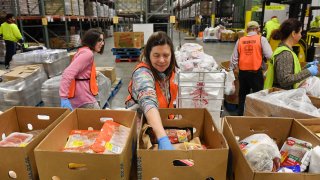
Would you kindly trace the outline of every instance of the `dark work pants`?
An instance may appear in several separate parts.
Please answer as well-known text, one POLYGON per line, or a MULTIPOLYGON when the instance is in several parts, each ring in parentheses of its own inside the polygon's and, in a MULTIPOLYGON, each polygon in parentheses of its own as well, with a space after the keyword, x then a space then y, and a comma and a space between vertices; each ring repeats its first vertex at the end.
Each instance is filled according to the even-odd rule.
POLYGON ((243 115, 244 111, 244 107, 246 95, 250 93, 250 91, 255 92, 259 91, 263 89, 264 80, 263 78, 263 74, 261 70, 255 71, 257 72, 251 71, 244 71, 240 70, 239 73, 239 104, 238 115, 241 116, 243 115))
POLYGON ((6 51, 5 60, 5 64, 6 66, 9 65, 9 64, 12 59, 12 57, 15 53, 16 55, 16 43, 12 41, 5 40, 6 51))

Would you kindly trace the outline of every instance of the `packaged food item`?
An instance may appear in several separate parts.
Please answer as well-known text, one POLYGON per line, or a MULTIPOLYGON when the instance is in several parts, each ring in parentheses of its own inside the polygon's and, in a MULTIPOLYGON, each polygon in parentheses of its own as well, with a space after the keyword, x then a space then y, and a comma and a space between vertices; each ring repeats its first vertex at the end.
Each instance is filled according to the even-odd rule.
POLYGON ((124 147, 129 136, 130 130, 131 129, 113 121, 106 121, 103 126, 98 136, 90 148, 95 152, 98 153, 111 154, 115 153, 116 154, 120 154, 122 151, 124 147))
POLYGON ((301 172, 300 165, 296 165, 294 166, 290 166, 282 167, 278 170, 277 171, 277 172, 286 173, 297 173, 301 172))
POLYGON ((254 134, 240 141, 239 144, 240 148, 242 152, 245 156, 247 160, 254 170, 257 171, 269 172, 276 171, 280 166, 280 153, 276 144, 268 135, 264 134, 260 133, 262 134, 254 134))
POLYGON ((304 172, 309 164, 310 160, 310 151, 312 148, 312 144, 308 142, 291 137, 288 137, 286 141, 282 147, 280 151, 281 155, 281 167, 285 167, 289 166, 300 165, 301 167, 301 172, 304 172))
MULTIPOLYGON (((165 128, 165 131, 169 139, 172 144, 181 143, 190 141, 193 137, 192 128, 165 128)), ((149 135, 151 140, 152 144, 157 144, 157 138, 153 131, 151 127, 149 128, 148 128, 146 133, 149 135)))
POLYGON ((5 140, 0 141, 0 147, 24 147, 32 140, 33 136, 32 134, 23 133, 19 132, 14 132, 12 133, 4 139, 5 140))
POLYGON ((205 149, 201 144, 186 142, 184 142, 185 149, 188 150, 204 150, 205 149))
POLYGON ((80 152, 93 153, 93 152, 90 148, 90 147, 94 142, 100 132, 99 130, 72 130, 69 135, 68 140, 63 150, 65 152, 80 152))

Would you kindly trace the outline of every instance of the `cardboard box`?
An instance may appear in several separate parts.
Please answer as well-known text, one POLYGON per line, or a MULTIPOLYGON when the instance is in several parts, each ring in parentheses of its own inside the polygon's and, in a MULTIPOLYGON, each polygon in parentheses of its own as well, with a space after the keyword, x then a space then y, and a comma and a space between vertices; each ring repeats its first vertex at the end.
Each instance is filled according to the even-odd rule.
POLYGON ((70 57, 70 63, 71 63, 73 58, 76 53, 76 51, 72 52, 68 52, 68 56, 70 57))
POLYGON ((235 136, 239 136, 241 140, 251 135, 258 133, 265 133, 275 140, 279 148, 281 148, 287 138, 288 137, 292 137, 310 142, 314 147, 320 143, 320 140, 300 123, 292 118, 279 118, 257 117, 233 117, 229 116, 224 118, 224 126, 223 133, 226 138, 231 151, 232 157, 232 164, 229 164, 232 171, 232 175, 234 180, 298 180, 316 180, 320 179, 320 174, 296 173, 284 173, 262 172, 253 171, 253 170, 245 158, 239 147, 239 145, 235 137, 235 136))
POLYGON ((27 65, 23 66, 18 66, 13 68, 8 72, 2 75, 4 82, 11 81, 19 78, 23 78, 24 79, 31 75, 40 69, 41 67, 37 65, 27 65))
POLYGON ((112 84, 116 79, 116 76, 115 67, 96 67, 96 71, 98 71, 102 73, 103 75, 104 73, 104 76, 108 77, 111 81, 112 84))
POLYGON ((114 47, 117 48, 142 48, 144 45, 144 33, 142 32, 115 32, 114 35, 114 47))
POLYGON ((35 155, 39 173, 40 179, 50 179, 55 176, 62 180, 81 179, 129 179, 129 174, 131 166, 132 154, 132 143, 136 136, 136 112, 132 111, 99 110, 82 109, 76 109, 58 124, 48 135, 35 149, 35 155), (65 145, 69 136, 70 131, 80 129, 85 130, 91 127, 95 130, 100 130, 103 124, 101 120, 106 117, 110 117, 114 119, 114 121, 131 128, 128 140, 121 154, 93 154, 85 153, 63 152, 61 150, 65 145), (70 163, 83 164, 86 166, 78 169, 68 169, 70 163))
MULTIPOLYGON (((250 94, 246 96, 245 105, 244 115, 247 116, 251 116, 272 117, 288 117, 300 119, 310 118, 314 118, 316 117, 301 111, 297 111, 286 107, 281 106, 277 104, 273 104, 269 102, 264 101, 255 97, 254 98, 254 94, 250 94)), ((312 103, 315 107, 320 108, 320 98, 309 96, 310 99, 312 103)), ((269 93, 281 90, 282 89, 276 88, 272 88, 268 90, 269 93)))
MULTIPOLYGON (((209 149, 205 150, 194 150, 188 151, 180 150, 164 151, 142 149, 142 140, 138 137, 137 161, 138 179, 145 179, 149 180, 155 177, 162 179, 181 179, 186 180, 205 179, 210 177, 213 179, 219 180, 226 179, 226 174, 228 151, 228 145, 223 135, 219 132, 214 124, 211 116, 207 109, 192 109, 183 108, 179 109, 159 109, 160 114, 164 127, 176 127, 180 128, 185 127, 194 127, 196 130, 192 137, 199 137, 209 149), (194 165, 189 167, 173 166, 173 161, 179 159, 191 159, 194 161, 194 165), (168 120, 168 116, 172 114, 182 118, 181 119, 173 120, 168 120)), ((139 135, 140 137, 141 131, 139 135)))
POLYGON ((317 135, 317 137, 319 137, 320 139, 320 120, 319 118, 316 118, 312 119, 298 119, 298 121, 311 131, 317 135))
POLYGON ((33 139, 29 144, 24 147, 0 147, 0 157, 1 161, 0 170, 0 179, 11 179, 8 175, 9 171, 13 171, 16 175, 18 179, 38 179, 38 175, 35 158, 34 157, 34 149, 47 134, 70 112, 68 109, 59 108, 29 107, 13 107, 0 115, 0 140, 2 140, 1 137, 7 136, 13 132, 29 132, 28 126, 32 125, 33 129, 32 130, 43 130, 40 134, 33 139))

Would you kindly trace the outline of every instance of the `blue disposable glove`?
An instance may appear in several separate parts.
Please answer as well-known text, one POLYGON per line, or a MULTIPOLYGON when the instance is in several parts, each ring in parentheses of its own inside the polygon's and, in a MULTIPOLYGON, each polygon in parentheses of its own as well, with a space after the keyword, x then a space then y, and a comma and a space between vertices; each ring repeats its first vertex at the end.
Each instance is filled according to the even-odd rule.
POLYGON ((315 76, 318 74, 318 66, 314 65, 311 65, 311 66, 307 68, 312 75, 315 76))
POLYGON ((307 63, 306 67, 308 68, 309 67, 312 65, 313 65, 317 66, 319 63, 319 61, 318 60, 314 60, 314 61, 307 63))
POLYGON ((174 150, 174 149, 168 137, 169 136, 164 136, 158 139, 159 149, 160 150, 174 150))
POLYGON ((61 107, 65 108, 69 108, 72 112, 73 109, 71 104, 69 100, 70 99, 65 98, 61 98, 61 107))

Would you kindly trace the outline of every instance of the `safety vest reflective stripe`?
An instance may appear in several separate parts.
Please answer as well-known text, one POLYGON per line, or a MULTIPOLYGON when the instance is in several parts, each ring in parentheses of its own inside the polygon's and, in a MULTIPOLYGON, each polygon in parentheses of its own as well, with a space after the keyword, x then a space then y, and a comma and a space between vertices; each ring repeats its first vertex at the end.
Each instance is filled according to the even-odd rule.
MULTIPOLYGON (((94 61, 93 61, 91 69, 90 79, 87 80, 89 80, 89 84, 91 93, 95 96, 98 94, 98 86, 96 80, 96 67, 94 61)), ((76 79, 74 79, 73 81, 72 79, 69 90, 68 98, 73 98, 75 95, 76 83, 76 79)), ((83 49, 89 47, 83 47, 78 49, 77 54, 83 49)), ((72 63, 77 55, 75 55, 72 60, 71 63, 72 63)))
POLYGON ((262 53, 261 40, 261 36, 259 35, 252 35, 254 36, 249 36, 241 37, 239 40, 238 44, 239 62, 239 69, 242 70, 257 70, 261 67, 262 61, 262 53))
MULTIPOLYGON (((170 98, 170 102, 168 102, 165 96, 162 92, 159 82, 156 81, 155 83, 155 87, 157 98, 159 104, 159 108, 174 108, 173 103, 176 99, 178 91, 178 87, 174 82, 175 73, 173 72, 171 75, 169 82, 170 98)), ((129 94, 126 100, 126 102, 132 99, 132 100, 137 101, 132 98, 132 80, 131 80, 128 87, 129 94)), ((143 67, 150 69, 149 65, 146 64, 142 62, 136 66, 135 71, 140 68, 143 67)))

